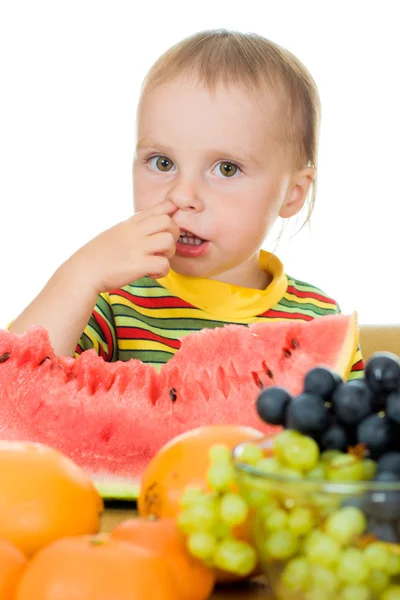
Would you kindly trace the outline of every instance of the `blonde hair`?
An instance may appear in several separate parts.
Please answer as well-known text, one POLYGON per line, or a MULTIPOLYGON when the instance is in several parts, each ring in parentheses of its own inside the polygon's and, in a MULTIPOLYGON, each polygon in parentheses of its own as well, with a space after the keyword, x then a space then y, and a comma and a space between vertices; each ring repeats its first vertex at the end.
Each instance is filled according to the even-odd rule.
MULTIPOLYGON (((279 102, 279 115, 282 128, 282 138, 291 158, 298 167, 311 166, 317 170, 317 161, 320 117, 320 100, 316 85, 311 75, 304 65, 292 53, 260 35, 219 29, 199 32, 183 40, 170 48, 154 63, 143 82, 142 97, 147 92, 178 77, 185 76, 194 78, 202 82, 210 92, 214 92, 218 84, 229 85, 239 85, 250 91, 261 87, 278 94, 279 102)), ((308 204, 308 212, 305 223, 309 221, 315 203, 316 191, 316 179, 314 179, 308 204)))

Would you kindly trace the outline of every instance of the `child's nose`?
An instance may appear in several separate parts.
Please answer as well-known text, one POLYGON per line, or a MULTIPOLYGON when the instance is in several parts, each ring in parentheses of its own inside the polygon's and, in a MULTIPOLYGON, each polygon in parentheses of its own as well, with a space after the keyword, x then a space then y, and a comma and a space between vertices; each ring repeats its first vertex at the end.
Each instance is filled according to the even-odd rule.
POLYGON ((199 187, 194 182, 187 179, 180 178, 175 180, 173 185, 169 191, 168 195, 168 199, 172 200, 177 207, 182 210, 190 210, 201 211, 204 207, 199 187))

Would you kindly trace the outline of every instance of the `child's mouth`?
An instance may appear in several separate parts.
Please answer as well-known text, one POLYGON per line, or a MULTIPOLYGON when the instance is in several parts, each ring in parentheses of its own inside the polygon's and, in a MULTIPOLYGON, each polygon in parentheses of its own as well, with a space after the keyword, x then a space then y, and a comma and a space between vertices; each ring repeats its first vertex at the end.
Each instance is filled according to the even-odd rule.
POLYGON ((209 246, 209 242, 203 239, 198 237, 191 232, 185 230, 181 230, 179 239, 176 244, 176 254, 182 257, 188 257, 193 258, 202 256, 206 253, 209 246))
POLYGON ((204 242, 205 240, 202 239, 196 236, 192 233, 188 231, 182 230, 181 231, 180 236, 178 242, 179 240, 179 243, 189 244, 198 246, 204 242))

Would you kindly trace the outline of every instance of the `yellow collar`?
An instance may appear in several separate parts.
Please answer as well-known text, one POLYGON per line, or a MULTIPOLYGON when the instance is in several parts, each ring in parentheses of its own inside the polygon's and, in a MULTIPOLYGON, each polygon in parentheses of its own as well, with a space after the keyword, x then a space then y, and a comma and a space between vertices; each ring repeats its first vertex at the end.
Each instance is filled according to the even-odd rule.
POLYGON ((173 294, 194 306, 208 313, 219 317, 226 321, 254 317, 263 313, 280 301, 286 290, 288 283, 281 261, 274 255, 261 249, 259 257, 260 268, 269 272, 272 276, 272 280, 265 290, 260 290, 238 286, 206 278, 183 276, 171 270, 166 277, 157 280, 160 284, 173 294))

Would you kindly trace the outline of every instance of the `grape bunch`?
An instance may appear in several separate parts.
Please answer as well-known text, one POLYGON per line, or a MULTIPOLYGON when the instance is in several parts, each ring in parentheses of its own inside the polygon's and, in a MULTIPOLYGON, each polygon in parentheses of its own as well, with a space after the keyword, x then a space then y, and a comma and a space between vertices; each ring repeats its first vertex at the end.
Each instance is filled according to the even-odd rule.
POLYGON ((275 386, 267 388, 261 392, 257 400, 257 410, 260 417, 267 423, 295 430, 314 439, 322 450, 333 449, 345 452, 348 447, 363 444, 370 458, 377 460, 387 453, 391 453, 385 460, 390 472, 400 474, 400 436, 400 359, 394 354, 381 352, 376 354, 368 361, 365 371, 365 378, 344 382, 335 372, 323 367, 317 367, 310 370, 305 377, 302 394, 292 397, 285 389, 275 386))
MULTIPOLYGON (((238 492, 235 482, 235 472, 230 449, 222 444, 216 444, 210 450, 210 467, 207 474, 208 490, 202 490, 201 488, 188 486, 183 493, 180 499, 180 506, 181 510, 177 519, 177 526, 186 537, 188 550, 193 556, 202 561, 208 566, 242 577, 249 576, 257 566, 257 554, 253 546, 237 533, 246 524, 249 514, 249 506, 245 500, 238 492)), ((259 458, 262 454, 260 449, 251 447, 250 452, 256 453, 259 458)))

